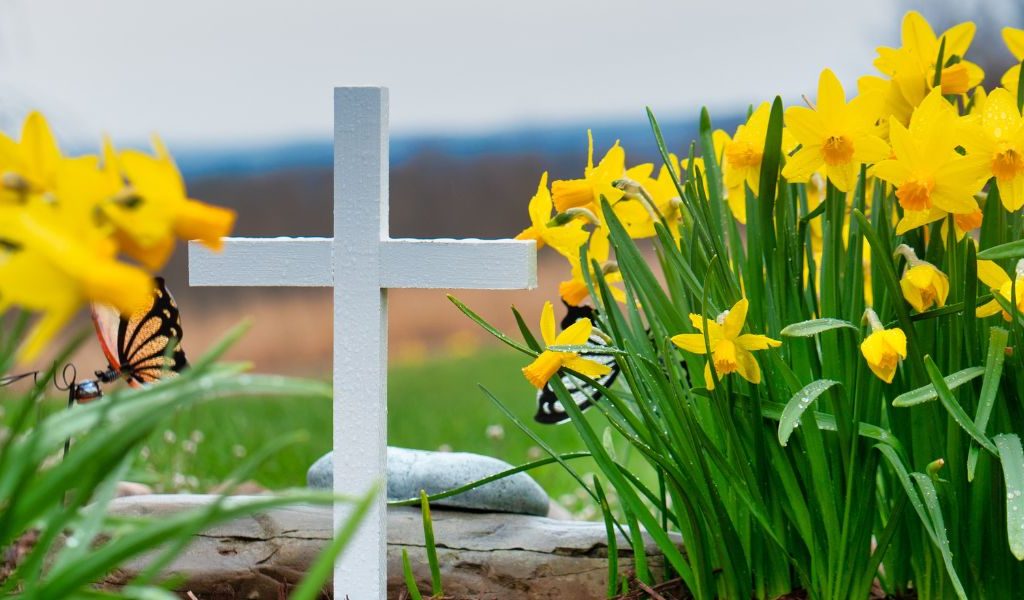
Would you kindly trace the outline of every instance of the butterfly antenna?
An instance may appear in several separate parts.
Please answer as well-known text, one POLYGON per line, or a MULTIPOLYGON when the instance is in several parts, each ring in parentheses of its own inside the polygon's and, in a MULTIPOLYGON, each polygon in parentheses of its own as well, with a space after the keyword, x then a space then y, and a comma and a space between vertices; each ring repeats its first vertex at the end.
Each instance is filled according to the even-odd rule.
POLYGON ((39 371, 28 372, 19 374, 0 377, 0 387, 10 385, 16 382, 29 377, 33 377, 33 382, 36 382, 39 371))

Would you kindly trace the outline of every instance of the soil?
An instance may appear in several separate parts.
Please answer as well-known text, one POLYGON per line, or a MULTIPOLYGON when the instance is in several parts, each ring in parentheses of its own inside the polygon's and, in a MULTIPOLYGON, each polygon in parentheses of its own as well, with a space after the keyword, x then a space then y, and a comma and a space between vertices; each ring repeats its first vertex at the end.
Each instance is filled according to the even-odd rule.
POLYGON ((39 531, 34 529, 28 531, 15 541, 15 543, 5 549, 0 557, 0 582, 5 581, 13 572, 25 557, 32 551, 39 537, 39 531))

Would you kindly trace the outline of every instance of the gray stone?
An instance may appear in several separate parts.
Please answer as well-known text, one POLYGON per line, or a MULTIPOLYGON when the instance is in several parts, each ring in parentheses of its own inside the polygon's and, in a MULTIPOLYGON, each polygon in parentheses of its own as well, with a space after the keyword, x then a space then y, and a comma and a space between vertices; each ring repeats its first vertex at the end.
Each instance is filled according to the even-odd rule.
MULTIPOLYGON (((604 598, 607 578, 607 538, 603 522, 559 521, 536 516, 434 510, 432 520, 444 588, 448 597, 484 600, 566 600, 604 598)), ((332 508, 303 505, 279 509, 221 524, 196 536, 190 545, 162 574, 174 578, 177 593, 189 592, 204 600, 224 600, 238 598, 277 600, 288 596, 332 536, 332 508)), ((408 507, 390 507, 387 516, 388 599, 405 598, 400 553, 407 549, 419 589, 427 594, 430 579, 419 509, 408 507)), ((216 496, 190 495, 156 495, 121 498, 111 504, 111 514, 124 517, 164 518, 181 511, 207 506, 216 496)), ((151 553, 124 563, 100 584, 104 589, 115 590, 131 582, 158 553, 151 553)), ((663 575, 664 561, 653 542, 645 540, 649 565, 657 578, 663 575)), ((618 543, 620 574, 632 571, 631 544, 620 536, 618 543)), ((235 497, 232 501, 246 501, 245 497, 235 497)))
MULTIPOLYGON (((508 463, 494 458, 470 453, 435 452, 394 447, 388 447, 387 456, 388 479, 387 494, 389 500, 402 500, 418 497, 421 488, 431 495, 456 488, 511 468, 508 463)), ((543 489, 526 473, 517 474, 433 503, 438 506, 484 511, 503 512, 544 516, 548 514, 550 501, 543 489)), ((328 453, 313 464, 307 472, 307 482, 311 488, 332 489, 333 479, 332 453, 328 453)))

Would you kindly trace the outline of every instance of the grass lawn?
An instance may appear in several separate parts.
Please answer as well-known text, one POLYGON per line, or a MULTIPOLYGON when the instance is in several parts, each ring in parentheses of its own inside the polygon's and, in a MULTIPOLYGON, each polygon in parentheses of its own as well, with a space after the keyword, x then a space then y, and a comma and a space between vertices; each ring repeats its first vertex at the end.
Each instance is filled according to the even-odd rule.
MULTIPOLYGON (((419 362, 401 362, 393 365, 389 374, 389 444, 431 450, 443 449, 488 454, 518 465, 542 457, 544 453, 491 402, 477 384, 487 387, 550 445, 561 452, 584 449, 572 425, 546 426, 533 423, 535 391, 518 373, 525 361, 523 356, 511 350, 486 348, 467 356, 442 356, 419 362)), ((154 486, 159 491, 209 490, 225 479, 245 454, 278 436, 297 431, 306 432, 305 441, 291 445, 261 467, 254 478, 260 485, 273 489, 304 485, 306 468, 331 447, 331 407, 329 402, 314 403, 287 399, 243 398, 206 403, 176 415, 158 435, 154 436, 137 461, 131 477, 154 486)), ((553 497, 574 510, 582 506, 568 497, 577 495, 578 485, 560 466, 554 465, 537 469, 531 474, 553 497)), ((581 473, 593 470, 587 459, 573 463, 581 473)), ((63 404, 57 399, 46 404, 46 410, 59 410, 63 404)), ((596 425, 599 415, 590 415, 596 425)))

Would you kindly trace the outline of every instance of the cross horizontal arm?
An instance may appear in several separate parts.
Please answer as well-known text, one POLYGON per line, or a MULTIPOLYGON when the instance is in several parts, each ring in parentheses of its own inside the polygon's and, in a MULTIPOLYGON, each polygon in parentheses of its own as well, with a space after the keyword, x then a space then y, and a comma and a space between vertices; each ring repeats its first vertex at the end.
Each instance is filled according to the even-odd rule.
POLYGON ((280 237, 275 238, 226 238, 222 252, 216 253, 194 241, 189 242, 189 285, 194 286, 247 286, 332 287, 332 255, 331 238, 298 238, 280 237))
MULTIPOLYGON (((391 239, 382 241, 380 286, 386 288, 480 289, 519 289, 536 287, 536 247, 534 241, 499 240, 391 239)), ((194 241, 189 243, 189 281, 191 286, 286 286, 333 287, 331 238, 229 238, 224 241, 223 253, 214 253, 194 241)))
POLYGON ((441 239, 393 239, 382 242, 382 262, 381 285, 387 288, 478 289, 519 289, 536 287, 536 243, 532 241, 464 239, 459 240, 441 239))

